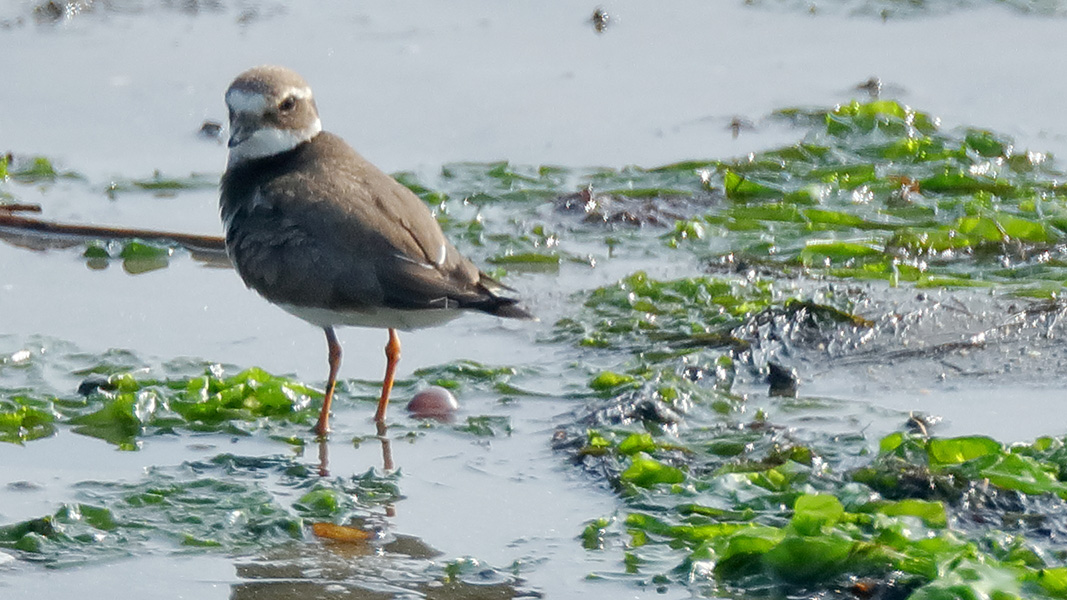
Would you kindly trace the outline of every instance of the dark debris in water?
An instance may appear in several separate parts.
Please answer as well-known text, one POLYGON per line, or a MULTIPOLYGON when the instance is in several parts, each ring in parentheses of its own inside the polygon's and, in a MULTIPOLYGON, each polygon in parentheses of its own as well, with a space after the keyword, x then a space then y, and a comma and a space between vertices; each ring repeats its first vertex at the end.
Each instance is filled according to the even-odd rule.
POLYGON ((712 206, 723 199, 721 195, 709 191, 701 194, 680 194, 671 190, 622 190, 599 192, 589 186, 577 192, 558 197, 555 202, 557 210, 562 213, 580 216, 583 223, 591 224, 666 227, 673 227, 675 222, 689 218, 706 211, 712 206))
POLYGON ((52 24, 64 20, 70 19, 84 11, 91 10, 93 4, 92 0, 63 1, 59 2, 52 0, 33 6, 33 16, 35 21, 39 24, 52 24))
POLYGON ((785 367, 774 361, 769 361, 767 381, 770 387, 768 393, 772 396, 783 396, 794 397, 797 395, 797 391, 799 380, 798 374, 795 368, 785 367))
POLYGON ((589 20, 597 34, 605 32, 610 24, 611 20, 611 15, 602 7, 597 6, 589 20))
MULTIPOLYGON (((138 14, 158 10, 169 11, 190 16, 194 16, 204 13, 216 13, 225 11, 230 3, 222 0, 47 0, 32 5, 30 11, 35 22, 39 25, 54 25, 71 20, 86 14, 138 14)), ((17 16, 14 24, 19 22, 17 16)))
POLYGON ((883 20, 902 18, 906 19, 945 14, 963 10, 979 10, 989 7, 1007 7, 1021 13, 1045 16, 1067 16, 1067 5, 1060 0, 847 0, 745 0, 746 5, 770 9, 784 8, 813 15, 832 14, 845 14, 871 17, 883 20))
POLYGON ((220 122, 209 119, 203 122, 197 133, 200 138, 221 144, 224 140, 224 127, 220 122))

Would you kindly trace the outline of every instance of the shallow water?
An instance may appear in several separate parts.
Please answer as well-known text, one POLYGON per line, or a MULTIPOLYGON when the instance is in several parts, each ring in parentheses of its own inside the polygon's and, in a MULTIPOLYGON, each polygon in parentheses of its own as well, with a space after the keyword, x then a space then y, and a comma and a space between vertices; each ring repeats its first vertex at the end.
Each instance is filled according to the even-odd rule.
MULTIPOLYGON (((865 94, 852 88, 874 74, 900 90, 895 96, 956 124, 978 125, 1012 135, 1020 145, 1067 155, 1067 122, 1060 110, 1067 88, 1055 61, 1067 54, 1061 21, 992 7, 891 21, 720 3, 681 2, 665 7, 626 1, 605 7, 614 19, 601 35, 587 22, 594 7, 561 2, 520 6, 471 1, 446 4, 423 2, 365 10, 347 3, 273 3, 250 11, 241 4, 193 4, 195 11, 152 2, 114 2, 51 24, 35 24, 30 2, 0 5, 0 49, 9 60, 0 92, 0 134, 5 150, 48 156, 89 178, 42 188, 18 187, 19 201, 42 203, 46 219, 218 234, 215 191, 182 192, 175 200, 146 193, 104 194, 110 179, 222 172, 226 147, 195 135, 203 120, 225 118, 221 95, 232 76, 251 65, 275 61, 296 68, 313 84, 324 122, 387 171, 410 170, 434 177, 445 162, 507 159, 517 165, 657 165, 685 159, 736 156, 796 140, 796 130, 763 119, 781 106, 829 105, 865 94), (738 115, 756 123, 734 139, 727 124, 738 115)), ((505 414, 515 432, 483 441, 433 429, 415 441, 392 440, 393 459, 402 471, 402 499, 389 521, 392 533, 417 537, 449 559, 468 555, 502 570, 518 561, 522 587, 553 597, 688 597, 690 592, 673 587, 665 595, 615 580, 584 581, 589 572, 618 571, 617 556, 584 551, 575 539, 586 520, 616 511, 617 499, 550 451, 552 431, 578 403, 560 398, 551 374, 574 358, 535 343, 568 308, 568 293, 605 284, 640 266, 661 279, 693 271, 697 262, 674 255, 670 264, 654 256, 599 263, 596 268, 565 263, 559 274, 515 274, 509 279, 543 320, 538 324, 504 323, 472 316, 437 329, 405 335, 401 373, 462 358, 492 364, 535 365, 545 370, 537 390, 556 395, 499 406, 490 394, 461 397, 464 415, 505 414)), ((77 386, 64 355, 123 349, 150 365, 184 356, 293 374, 310 383, 325 379, 325 349, 321 333, 272 307, 245 289, 231 270, 207 267, 179 252, 167 268, 131 277, 116 261, 103 271, 87 269, 79 251, 32 251, 0 243, 0 356, 29 350, 38 369, 0 371, 2 385, 40 385, 65 394, 77 386)), ((806 395, 845 399, 834 417, 882 430, 912 409, 946 416, 943 434, 986 433, 1008 441, 1063 431, 1062 376, 1052 372, 943 382, 921 364, 902 386, 898 372, 813 371, 804 382, 806 395), (1005 413, 1004 396, 1020 399, 1005 413)), ((118 452, 103 442, 61 430, 56 437, 19 446, 0 444, 0 483, 32 482, 31 490, 0 486, 0 523, 44 515, 77 495, 70 485, 85 480, 136 481, 150 465, 173 465, 226 452, 256 456, 290 451, 266 439, 151 437, 139 452, 118 452)), ((0 597, 105 598, 122 589, 128 596, 236 597, 243 558, 153 555, 50 571, 22 563, 0 561, 0 597)), ((366 440, 354 449, 351 438, 371 433, 370 411, 345 407, 337 412, 329 453, 333 474, 358 473, 382 464, 381 447, 366 440)), ((384 332, 346 330, 343 378, 380 378, 384 332)), ((330 576, 321 575, 311 593, 328 593, 330 576)), ((392 419, 407 424, 397 405, 392 419)))
POLYGON ((816 18, 798 11, 745 8, 741 3, 682 2, 663 7, 623 1, 606 8, 615 17, 604 34, 597 35, 588 21, 593 9, 563 2, 504 7, 478 1, 440 6, 427 2, 367 12, 340 2, 309 5, 274 3, 247 19, 238 4, 188 13, 148 1, 115 3, 136 10, 97 11, 49 26, 33 26, 27 2, 9 2, 0 19, 18 17, 31 22, 3 30, 3 45, 19 67, 8 70, 0 101, 7 109, 0 120, 10 148, 61 158, 94 178, 141 173, 219 172, 226 150, 203 144, 193 135, 205 118, 224 119, 221 93, 235 74, 253 64, 280 62, 299 70, 313 84, 325 123, 387 171, 429 168, 454 160, 508 160, 517 164, 652 165, 690 158, 733 156, 791 139, 789 132, 763 126, 733 139, 726 125, 736 115, 758 123, 773 109, 798 105, 827 105, 863 94, 851 88, 875 75, 901 93, 893 95, 940 116, 949 124, 980 124, 1060 155, 1067 140, 1067 123, 1059 116, 1065 84, 1056 77, 1055 58, 1062 54, 1061 21, 993 7, 887 21, 830 14, 816 18))

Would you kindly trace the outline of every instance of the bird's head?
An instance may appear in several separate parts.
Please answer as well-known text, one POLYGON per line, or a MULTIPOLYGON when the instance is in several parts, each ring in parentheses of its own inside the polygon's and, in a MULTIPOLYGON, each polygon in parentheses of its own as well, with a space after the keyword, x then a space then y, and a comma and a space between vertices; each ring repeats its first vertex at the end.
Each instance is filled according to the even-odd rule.
POLYGON ((233 166, 249 160, 273 156, 293 149, 312 138, 322 130, 321 123, 310 87, 300 75, 289 69, 277 66, 258 66, 242 73, 232 82, 225 95, 229 113, 230 130, 229 147, 229 165, 233 166))

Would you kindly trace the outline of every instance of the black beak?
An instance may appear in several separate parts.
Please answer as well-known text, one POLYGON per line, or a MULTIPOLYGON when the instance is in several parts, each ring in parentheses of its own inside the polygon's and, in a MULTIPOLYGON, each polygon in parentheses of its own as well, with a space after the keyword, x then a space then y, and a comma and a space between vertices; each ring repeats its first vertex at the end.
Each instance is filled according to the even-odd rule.
POLYGON ((228 143, 228 148, 233 148, 239 145, 251 136, 254 132, 256 128, 256 124, 252 118, 238 115, 231 119, 230 126, 230 135, 228 143))

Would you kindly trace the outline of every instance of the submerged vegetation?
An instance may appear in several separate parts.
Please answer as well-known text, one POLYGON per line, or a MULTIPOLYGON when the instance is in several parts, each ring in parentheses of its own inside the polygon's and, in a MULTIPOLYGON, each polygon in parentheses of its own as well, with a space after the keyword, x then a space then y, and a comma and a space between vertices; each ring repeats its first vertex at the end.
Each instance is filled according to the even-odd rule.
POLYGON ((623 571, 646 585, 691 584, 711 596, 731 595, 782 598, 832 597, 971 598, 980 590, 999 598, 1064 598, 1067 570, 1057 540, 1067 508, 1063 440, 1044 438, 1028 445, 1006 447, 987 437, 938 438, 898 432, 881 439, 877 454, 867 455, 867 441, 855 434, 821 436, 807 443, 795 438, 795 433, 773 424, 774 414, 715 428, 686 426, 674 436, 641 431, 647 427, 590 427, 575 456, 590 472, 605 473, 626 507, 618 513, 590 521, 580 539, 591 552, 620 552, 623 571))
MULTIPOLYGON (((566 396, 580 406, 552 435, 557 452, 618 497, 618 511, 590 518, 576 543, 615 560, 589 579, 621 579, 643 587, 682 586, 707 597, 826 598, 1067 598, 1067 558, 1055 542, 1067 529, 1067 451, 1061 438, 1009 446, 980 436, 940 437, 933 418, 882 411, 865 403, 803 396, 801 365, 832 369, 847 360, 890 361, 979 352, 991 338, 1032 335, 1055 340, 1064 309, 1058 301, 1067 278, 1067 190, 1051 156, 1016 148, 1011 139, 982 129, 944 130, 934 117, 886 99, 819 110, 786 109, 774 115, 807 133, 794 145, 726 161, 694 161, 647 169, 524 168, 506 163, 449 165, 431 182, 408 172, 397 176, 432 206, 449 235, 479 262, 534 279, 569 269, 583 273, 601 264, 627 265, 615 282, 585 284, 539 342, 564 358, 553 366, 496 366, 460 361, 418 371, 396 385, 399 396, 429 385, 496 398, 502 403, 566 396), (916 288, 947 290, 979 330, 944 341, 922 338, 922 318, 950 320, 930 307, 910 314, 895 302, 899 295, 922 298, 916 288), (984 298, 983 310, 969 311, 962 299, 984 298)), ((226 456, 150 471, 141 483, 84 482, 78 490, 79 501, 0 529, 0 548, 58 567, 130 551, 159 536, 171 540, 171 548, 217 548, 230 553, 284 546, 306 535, 305 519, 340 524, 381 519, 379 508, 399 500, 404 479, 394 471, 341 479, 320 478, 298 460, 226 456), (195 504, 199 519, 186 523, 195 504)), ((204 363, 144 370, 131 357, 106 357, 68 372, 79 392, 44 389, 24 374, 49 357, 22 350, 0 362, 0 441, 32 446, 42 438, 73 431, 131 451, 161 435, 260 436, 298 448, 308 443, 321 392, 256 368, 226 369, 204 363)), ((81 251, 92 268, 119 258, 147 271, 175 260, 176 245, 129 241, 86 244, 81 251)), ((440 429, 475 442, 508 436, 515 425, 506 415, 465 415, 459 422, 393 426, 414 438, 440 429)), ((59 175, 49 163, 0 161, 7 179, 45 186, 59 175)), ((339 386, 339 404, 374 402, 378 382, 347 381, 339 386)), ((158 176, 112 189, 197 190, 203 180, 173 183, 158 176)))
MULTIPOLYGON (((0 389, 0 440, 22 444, 56 434, 57 425, 67 425, 71 432, 103 440, 123 450, 137 450, 146 438, 183 432, 250 436, 261 432, 286 443, 301 446, 314 441, 310 428, 318 414, 323 393, 286 377, 276 376, 254 367, 229 376, 220 365, 173 364, 162 367, 174 376, 157 380, 145 369, 135 371, 104 362, 76 372, 83 377, 75 395, 41 395, 27 389, 0 389), (188 375, 199 368, 201 375, 188 375)), ((508 383, 517 370, 509 367, 488 367, 468 360, 417 371, 412 378, 396 381, 397 392, 409 393, 431 384, 456 389, 494 390, 512 397, 530 394, 508 383)), ((471 416, 466 424, 454 426, 454 430, 478 436, 490 436, 508 429, 506 416, 471 416)), ((380 383, 350 380, 342 384, 344 397, 368 403, 376 401, 380 383)))
POLYGON ((657 175, 690 172, 709 190, 721 189, 723 200, 702 214, 680 220, 663 239, 669 247, 697 252, 717 275, 657 281, 640 272, 586 294, 583 309, 556 325, 560 338, 601 353, 622 350, 624 371, 599 373, 588 385, 599 399, 583 417, 557 434, 557 445, 592 474, 602 475, 624 504, 618 513, 591 520, 580 539, 591 552, 619 552, 621 571, 598 577, 631 576, 646 586, 686 585, 709 596, 792 598, 1067 598, 1067 568, 1055 540, 1065 521, 1063 440, 1050 439, 1009 447, 984 437, 939 438, 901 418, 901 431, 873 441, 844 421, 813 430, 784 425, 796 411, 818 414, 819 400, 772 396, 753 413, 748 399, 734 392, 737 377, 765 375, 776 356, 835 356, 827 350, 842 338, 859 345, 876 333, 882 316, 859 316, 857 308, 872 308, 863 289, 840 284, 860 280, 882 280, 881 286, 989 286, 1024 296, 1058 297, 1063 281, 1064 197, 1059 173, 1044 155, 1014 150, 1011 141, 986 131, 942 132, 932 118, 890 101, 848 104, 828 111, 785 111, 780 115, 812 129, 799 144, 732 162, 687 163, 654 170, 657 175))
POLYGON ((375 508, 400 498, 392 476, 371 472, 346 479, 319 478, 313 470, 295 460, 276 457, 246 457, 222 454, 205 461, 187 463, 176 469, 151 468, 142 481, 133 483, 83 482, 77 485, 82 502, 66 505, 51 515, 0 527, 0 547, 16 550, 29 559, 59 567, 137 553, 161 536, 170 540, 175 548, 217 549, 229 553, 265 548, 304 536, 304 519, 334 521, 369 516, 375 508), (294 500, 286 507, 270 489, 271 484, 294 491, 294 500))
POLYGON ((1065 196, 1059 173, 1044 154, 1015 149, 1010 141, 987 131, 969 130, 954 135, 938 129, 933 119, 889 100, 861 104, 854 102, 824 113, 782 112, 783 117, 811 123, 813 131, 804 142, 789 148, 751 156, 747 160, 713 165, 731 205, 722 210, 677 223, 671 244, 697 244, 709 237, 728 235, 734 240, 726 261, 820 270, 838 278, 879 278, 895 284, 907 280, 922 286, 1012 284, 1034 292, 1064 278, 1063 251, 1065 196))

